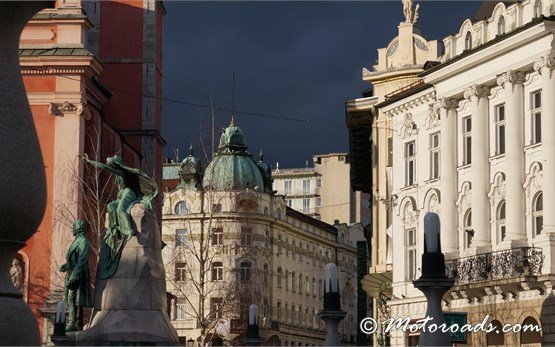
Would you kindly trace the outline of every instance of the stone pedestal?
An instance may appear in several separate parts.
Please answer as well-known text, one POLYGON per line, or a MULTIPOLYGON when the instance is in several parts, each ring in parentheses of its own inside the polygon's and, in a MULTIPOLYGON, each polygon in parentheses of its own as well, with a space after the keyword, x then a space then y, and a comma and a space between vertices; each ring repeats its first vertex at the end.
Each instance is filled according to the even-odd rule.
POLYGON ((346 311, 332 311, 324 310, 319 313, 319 318, 325 322, 326 336, 324 346, 341 346, 341 337, 338 330, 339 324, 344 318, 346 315, 346 311))
POLYGON ((92 321, 88 328, 76 334, 74 342, 78 345, 131 344, 166 345, 178 345, 178 336, 170 321, 167 311, 166 298, 165 272, 161 252, 161 245, 160 234, 155 216, 145 210, 144 205, 138 204, 131 209, 131 216, 137 228, 137 234, 128 241, 123 250, 116 273, 110 279, 97 279, 94 303, 94 313, 92 321))
MULTIPOLYGON (((427 327, 434 323, 438 327, 445 323, 445 317, 441 305, 441 301, 444 295, 454 284, 454 280, 448 279, 422 279, 422 278, 413 282, 416 289, 417 288, 423 292, 427 300, 427 306, 426 317, 432 318, 427 327)), ((451 336, 449 332, 443 332, 440 328, 432 332, 427 329, 425 329, 420 336, 418 343, 421 346, 451 346, 451 336)))

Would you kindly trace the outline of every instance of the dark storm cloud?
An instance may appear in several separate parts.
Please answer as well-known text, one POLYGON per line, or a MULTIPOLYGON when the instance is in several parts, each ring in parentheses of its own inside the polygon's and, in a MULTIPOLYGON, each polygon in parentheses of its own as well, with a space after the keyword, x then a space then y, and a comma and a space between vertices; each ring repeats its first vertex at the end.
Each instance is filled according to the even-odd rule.
MULTIPOLYGON (((378 48, 385 47, 397 34, 397 26, 403 19, 401 1, 377 2, 166 2, 167 13, 164 30, 164 97, 208 105, 211 94, 215 105, 228 108, 232 107, 231 70, 236 70, 236 109, 243 111, 338 123, 344 123, 344 100, 358 96, 369 86, 361 81, 361 67, 371 68, 375 61, 378 48)), ((307 124, 237 115, 236 121, 246 133, 250 152, 257 153, 263 147, 266 160, 273 166, 279 161, 281 167, 301 166, 315 154, 348 151, 347 132, 346 127, 315 124, 307 124)), ((164 136, 168 142, 165 155, 171 156, 173 147, 178 147, 183 155, 192 141, 198 149, 201 135, 208 147, 210 140, 210 113, 203 109, 165 102, 163 106, 164 136)), ((478 2, 430 2, 421 2, 420 23, 425 39, 439 39, 458 30, 463 18, 472 17, 478 6, 478 2)), ((230 113, 217 111, 216 141, 222 128, 229 124, 230 113)))

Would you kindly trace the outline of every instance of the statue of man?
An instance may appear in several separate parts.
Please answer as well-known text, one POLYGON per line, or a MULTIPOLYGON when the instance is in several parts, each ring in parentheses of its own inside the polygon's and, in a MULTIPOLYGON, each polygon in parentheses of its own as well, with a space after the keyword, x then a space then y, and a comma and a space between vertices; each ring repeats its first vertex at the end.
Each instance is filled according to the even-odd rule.
POLYGON ((115 156, 107 158, 106 164, 89 159, 85 153, 82 158, 87 162, 111 173, 115 175, 118 188, 117 199, 109 203, 107 207, 109 222, 103 238, 103 243, 99 265, 97 273, 97 277, 101 279, 109 278, 115 274, 125 243, 135 235, 136 229, 131 219, 130 212, 133 205, 137 203, 142 203, 149 212, 152 210, 152 201, 157 194, 158 190, 157 183, 140 170, 125 165, 119 156, 115 156))
POLYGON ((86 237, 86 225, 84 221, 80 220, 76 220, 73 224, 72 234, 76 237, 67 250, 66 259, 66 263, 60 267, 60 271, 66 272, 64 294, 64 298, 69 310, 69 317, 66 330, 68 332, 81 330, 83 326, 83 307, 87 307, 91 306, 90 299, 90 283, 88 262, 88 258, 90 250, 90 245, 86 237))

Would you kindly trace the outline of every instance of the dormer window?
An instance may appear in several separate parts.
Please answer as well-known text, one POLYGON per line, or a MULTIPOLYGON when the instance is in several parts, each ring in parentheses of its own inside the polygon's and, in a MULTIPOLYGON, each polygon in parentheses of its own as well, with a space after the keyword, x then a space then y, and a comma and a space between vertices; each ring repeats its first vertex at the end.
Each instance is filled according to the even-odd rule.
POLYGON ((503 16, 500 16, 498 20, 497 29, 497 35, 501 35, 505 34, 505 20, 503 16))
POLYGON ((472 49, 472 36, 471 32, 467 32, 465 39, 465 50, 469 50, 472 49))

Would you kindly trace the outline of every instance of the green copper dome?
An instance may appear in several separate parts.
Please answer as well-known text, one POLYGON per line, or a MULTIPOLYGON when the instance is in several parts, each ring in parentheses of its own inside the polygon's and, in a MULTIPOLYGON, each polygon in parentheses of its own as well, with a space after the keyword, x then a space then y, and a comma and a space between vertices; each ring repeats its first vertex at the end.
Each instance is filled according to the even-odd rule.
POLYGON ((247 143, 246 138, 243 132, 239 127, 235 125, 232 118, 230 126, 224 130, 219 143, 218 151, 204 172, 203 187, 208 190, 236 190, 248 188, 253 189, 257 186, 260 191, 264 191, 264 181, 257 163, 253 159, 251 154, 247 152, 247 143))

